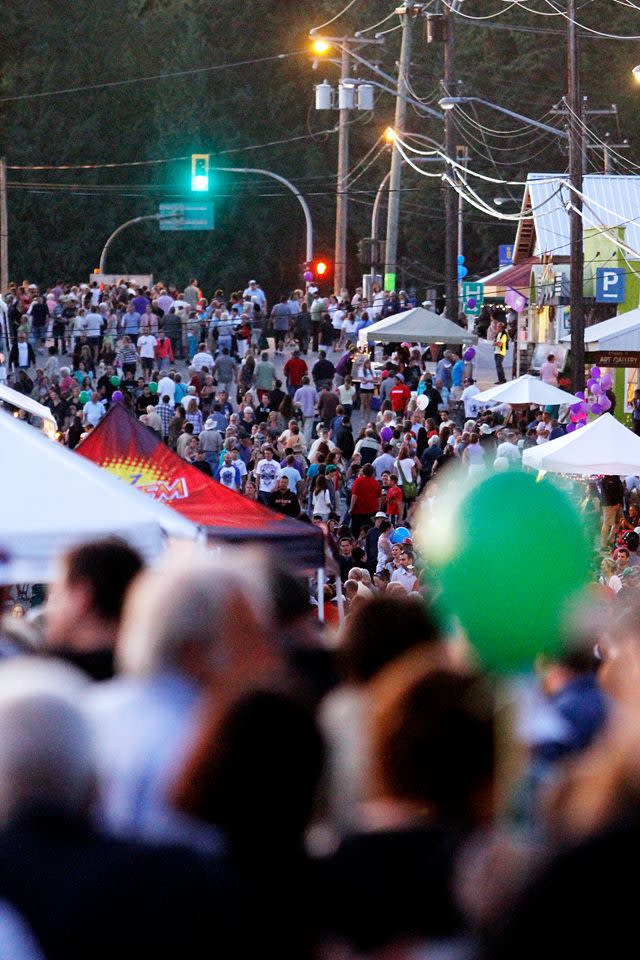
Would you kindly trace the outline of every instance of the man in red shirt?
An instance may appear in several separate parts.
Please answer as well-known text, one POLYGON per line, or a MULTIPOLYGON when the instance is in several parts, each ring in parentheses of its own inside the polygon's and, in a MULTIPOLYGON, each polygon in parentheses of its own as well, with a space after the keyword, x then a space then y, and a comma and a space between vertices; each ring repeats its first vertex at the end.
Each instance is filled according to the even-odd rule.
POLYGON ((381 487, 375 476, 374 467, 370 464, 364 464, 360 476, 356 479, 353 485, 350 506, 350 510, 352 522, 352 530, 354 537, 357 537, 363 525, 367 523, 371 523, 375 514, 380 508, 381 487))
POLYGON ((308 373, 308 368, 306 362, 301 358, 299 350, 294 350, 292 356, 284 365, 284 372, 287 382, 288 391, 291 398, 302 385, 302 377, 308 373))
POLYGON ((398 373, 395 377, 395 384, 390 391, 389 396, 393 412, 403 414, 406 407, 411 396, 411 391, 404 382, 404 378, 402 374, 398 373))

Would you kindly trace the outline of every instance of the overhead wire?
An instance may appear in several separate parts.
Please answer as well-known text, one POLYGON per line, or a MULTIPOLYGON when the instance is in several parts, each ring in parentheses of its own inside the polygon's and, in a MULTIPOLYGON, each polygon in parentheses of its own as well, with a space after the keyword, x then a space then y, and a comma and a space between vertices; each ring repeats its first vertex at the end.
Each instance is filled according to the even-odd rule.
POLYGON ((357 30, 354 36, 358 37, 365 33, 367 33, 388 21, 390 19, 395 16, 395 9, 394 9, 380 20, 373 24, 367 27, 357 30))
POLYGON ((282 60, 308 53, 304 50, 285 52, 285 53, 202 67, 154 75, 88 84, 54 90, 35 93, 19 94, 0 97, 0 103, 21 101, 46 98, 60 95, 112 88, 146 82, 219 71, 233 68, 278 60, 282 60))
POLYGON ((312 36, 320 30, 332 24, 342 17, 358 0, 349 0, 345 7, 334 16, 332 18, 317 26, 312 28, 309 32, 310 36, 312 36))

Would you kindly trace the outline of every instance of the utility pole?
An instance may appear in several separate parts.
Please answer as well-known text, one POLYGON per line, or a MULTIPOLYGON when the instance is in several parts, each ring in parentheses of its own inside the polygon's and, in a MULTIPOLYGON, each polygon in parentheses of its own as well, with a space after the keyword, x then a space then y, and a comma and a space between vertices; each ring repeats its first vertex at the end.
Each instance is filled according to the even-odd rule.
MULTIPOLYGON (((397 149, 393 149, 391 156, 385 256, 384 279, 383 285, 385 290, 396 290, 397 254, 399 223, 402 157, 397 149)), ((422 7, 417 8, 409 0, 405 0, 404 5, 396 10, 402 23, 402 39, 398 70, 394 128, 401 136, 405 129, 406 112, 408 91, 407 86, 407 78, 410 65, 412 30, 412 21, 416 11, 422 7)))
POLYGON ((7 194, 7 174, 6 157, 0 158, 0 294, 4 294, 8 290, 9 280, 8 257, 8 217, 7 194))
MULTIPOLYGON (((347 267, 348 182, 349 152, 349 109, 343 107, 339 112, 338 155, 336 209, 336 224, 334 262, 334 292, 337 296, 346 287, 347 267)), ((341 56, 341 82, 346 81, 349 77, 349 46, 346 37, 342 43, 341 56)))
MULTIPOLYGON (((459 312, 456 244, 457 246, 458 213, 457 206, 458 196, 453 187, 443 183, 445 214, 445 283, 446 315, 450 321, 457 321, 459 312)), ((445 15, 444 73, 445 96, 456 96, 455 57, 455 14, 447 5, 445 15)), ((447 110, 445 114, 445 154, 452 159, 456 154, 456 133, 453 120, 453 111, 447 110)))
POLYGON ((575 21, 575 0, 567 0, 567 101, 569 109, 569 170, 571 187, 570 232, 570 310, 572 387, 574 391, 583 390, 585 385, 584 316, 583 293, 583 263, 584 259, 583 242, 582 200, 581 196, 583 183, 583 130, 580 122, 583 106, 580 90, 578 39, 575 21))

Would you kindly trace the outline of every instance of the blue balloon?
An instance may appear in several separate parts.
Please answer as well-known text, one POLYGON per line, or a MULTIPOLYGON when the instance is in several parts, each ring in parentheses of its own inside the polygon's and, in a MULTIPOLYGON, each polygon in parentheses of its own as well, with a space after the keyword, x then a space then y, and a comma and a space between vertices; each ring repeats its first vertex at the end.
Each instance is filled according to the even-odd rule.
POLYGON ((467 276, 468 271, 466 267, 467 266, 458 266, 458 279, 460 280, 467 276))
POLYGON ((465 263, 465 259, 464 255, 461 254, 457 256, 457 263, 461 265, 465 263))
POLYGON ((398 543, 402 543, 406 539, 410 539, 411 535, 410 531, 405 527, 399 527, 394 530, 391 536, 391 542, 395 544, 398 543))

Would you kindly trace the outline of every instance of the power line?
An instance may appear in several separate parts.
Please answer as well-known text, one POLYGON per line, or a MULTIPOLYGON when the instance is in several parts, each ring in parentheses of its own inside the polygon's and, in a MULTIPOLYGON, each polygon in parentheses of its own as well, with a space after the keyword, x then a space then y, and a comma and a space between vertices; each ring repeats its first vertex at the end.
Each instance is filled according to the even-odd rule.
POLYGON ((304 50, 280 54, 191 69, 141 77, 90 84, 37 93, 14 95, 0 98, 0 103, 46 98, 60 95, 105 89, 157 80, 169 79, 186 76, 218 71, 277 60, 282 60, 308 53, 304 50))

